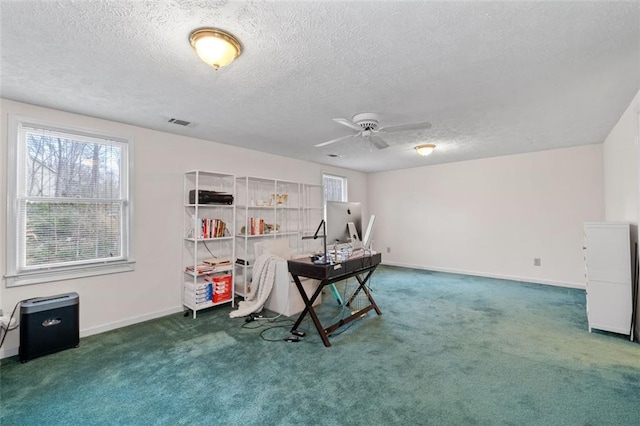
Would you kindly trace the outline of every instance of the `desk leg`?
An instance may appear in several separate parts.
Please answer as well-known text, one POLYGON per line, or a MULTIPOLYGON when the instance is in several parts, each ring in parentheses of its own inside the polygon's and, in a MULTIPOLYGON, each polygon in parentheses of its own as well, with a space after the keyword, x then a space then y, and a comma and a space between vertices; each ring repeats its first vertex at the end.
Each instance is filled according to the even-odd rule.
POLYGON ((326 348, 331 346, 331 345, 325 332, 317 316, 313 307, 313 303, 319 295, 324 287, 324 283, 322 281, 310 299, 308 298, 304 289, 297 275, 291 274, 295 284, 305 305, 305 307, 296 321, 291 330, 296 330, 308 312, 311 317, 314 324, 326 348))
POLYGON ((375 268, 373 270, 369 271, 364 279, 359 275, 355 276, 359 283, 359 287, 356 289, 347 302, 345 306, 350 306, 351 302, 355 299, 360 290, 364 291, 370 303, 376 311, 377 315, 381 315, 381 312, 370 293, 366 287, 366 283, 369 279, 372 273, 374 272, 375 268))
POLYGON ((365 282, 367 282, 369 278, 373 271, 370 271, 367 275, 364 280, 362 280, 359 274, 354 276, 358 279, 360 285, 358 287, 353 293, 350 297, 345 306, 349 306, 352 301, 356 298, 361 289, 361 288, 365 282))
POLYGON ((369 291, 365 285, 373 271, 369 271, 369 272, 364 280, 358 275, 356 275, 356 277, 360 284, 358 290, 362 289, 362 290, 366 295, 370 303, 373 307, 378 315, 382 314, 377 304, 374 300, 369 291))
POLYGON ((366 307, 341 320, 325 329, 324 331, 328 336, 334 331, 346 324, 351 322, 361 317, 369 311, 374 309, 378 315, 382 314, 380 310, 366 286, 366 284, 374 270, 369 271, 364 279, 359 275, 355 275, 359 283, 359 286, 354 293, 354 295, 350 298, 349 303, 353 300, 358 291, 362 290, 368 298, 370 304, 366 307))

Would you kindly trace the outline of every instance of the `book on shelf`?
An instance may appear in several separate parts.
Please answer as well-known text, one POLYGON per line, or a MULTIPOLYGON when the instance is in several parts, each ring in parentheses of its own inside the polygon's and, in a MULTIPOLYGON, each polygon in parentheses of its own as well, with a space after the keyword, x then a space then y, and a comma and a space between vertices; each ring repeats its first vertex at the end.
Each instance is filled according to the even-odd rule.
POLYGON ((210 296, 213 292, 214 290, 212 285, 211 287, 203 289, 190 290, 185 287, 184 292, 184 294, 186 294, 194 296, 198 296, 200 297, 208 295, 210 296))
POLYGON ((185 271, 191 273, 203 274, 219 272, 223 272, 231 268, 232 262, 229 258, 211 258, 200 261, 199 265, 185 267, 185 271))
POLYGON ((250 220, 250 235, 261 235, 265 233, 265 223, 264 219, 251 217, 250 220))
POLYGON ((198 221, 199 230, 198 232, 199 238, 217 238, 225 236, 227 228, 226 229, 226 224, 223 220, 216 218, 199 218, 198 221))
POLYGON ((232 275, 226 275, 224 276, 218 276, 212 278, 213 284, 213 292, 212 299, 214 303, 216 303, 225 300, 229 300, 232 296, 232 275))
POLYGON ((214 284, 222 282, 230 282, 232 278, 230 274, 226 275, 219 275, 217 276, 213 275, 209 275, 205 276, 205 283, 208 283, 213 286, 214 284))
POLYGON ((185 288, 184 286, 183 296, 185 300, 189 300, 198 303, 200 303, 212 300, 214 292, 213 283, 196 284, 196 285, 189 283, 185 282, 185 288))
POLYGON ((199 300, 201 299, 194 299, 187 297, 185 297, 184 300, 186 303, 194 305, 203 305, 207 304, 212 303, 212 298, 205 299, 199 300))
POLYGON ((230 266, 232 263, 230 259, 228 258, 209 258, 211 259, 206 259, 202 261, 205 264, 217 267, 230 266))
POLYGON ((190 289, 186 287, 184 289, 184 293, 187 294, 195 296, 202 296, 208 294, 210 295, 214 290, 212 284, 208 287, 203 289, 190 289))
POLYGON ((193 266, 189 266, 185 267, 185 271, 191 273, 204 274, 217 271, 216 270, 216 266, 214 265, 209 264, 205 263, 203 263, 193 266))
POLYGON ((213 293, 200 294, 196 294, 188 293, 184 292, 184 298, 186 299, 195 301, 199 302, 203 302, 208 300, 212 300, 213 297, 213 293))
POLYGON ((209 282, 200 282, 196 283, 186 282, 184 284, 186 290, 190 290, 190 291, 206 289, 211 287, 211 283, 209 282))

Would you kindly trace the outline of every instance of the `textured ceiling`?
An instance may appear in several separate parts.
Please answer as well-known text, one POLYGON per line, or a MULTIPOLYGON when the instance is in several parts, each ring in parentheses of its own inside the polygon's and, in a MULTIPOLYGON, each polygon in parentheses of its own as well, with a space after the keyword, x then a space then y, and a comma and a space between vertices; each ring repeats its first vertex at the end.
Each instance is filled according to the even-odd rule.
POLYGON ((388 170, 602 142, 639 89, 640 2, 407 2, 391 1, 251 2, 190 0, 136 1, 0 1, 1 58, 0 97, 291 157, 368 172, 388 170), (350 139, 318 149, 314 145, 353 132, 331 120, 338 117, 350 118, 360 112, 377 112, 384 126, 427 120, 434 124, 431 129, 384 135, 392 147, 382 150, 371 149, 360 139, 350 139), (242 56, 230 66, 216 72, 198 59, 188 42, 189 32, 203 26, 221 27, 237 36, 245 47, 242 56), (438 145, 431 157, 418 157, 411 148, 424 142, 438 145), (172 117, 193 122, 194 127, 184 128, 165 122, 172 117))

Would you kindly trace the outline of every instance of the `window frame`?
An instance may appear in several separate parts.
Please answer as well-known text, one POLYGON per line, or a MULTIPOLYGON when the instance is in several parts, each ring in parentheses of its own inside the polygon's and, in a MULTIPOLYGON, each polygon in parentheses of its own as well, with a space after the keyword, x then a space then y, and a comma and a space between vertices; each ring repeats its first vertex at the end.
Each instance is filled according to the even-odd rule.
POLYGON ((133 271, 135 266, 134 253, 134 238, 132 225, 134 221, 133 198, 133 137, 116 136, 92 129, 53 123, 37 119, 15 115, 8 115, 8 125, 6 187, 7 191, 6 224, 6 268, 7 272, 5 276, 6 287, 11 287, 79 278, 108 274, 133 271), (33 267, 22 270, 19 264, 20 257, 18 252, 21 242, 17 240, 26 234, 17 227, 22 224, 20 213, 19 185, 21 184, 20 172, 22 167, 20 153, 25 147, 20 145, 27 141, 20 139, 21 130, 26 127, 35 127, 74 135, 80 138, 103 139, 111 140, 123 144, 122 157, 122 169, 126 174, 120 183, 122 208, 122 254, 121 259, 113 261, 97 260, 90 260, 80 264, 69 265, 33 267))
POLYGON ((335 201, 348 202, 348 177, 325 172, 324 171, 322 175, 323 189, 323 196, 325 204, 328 201, 326 196, 325 177, 327 177, 340 180, 342 183, 342 200, 330 200, 335 201))

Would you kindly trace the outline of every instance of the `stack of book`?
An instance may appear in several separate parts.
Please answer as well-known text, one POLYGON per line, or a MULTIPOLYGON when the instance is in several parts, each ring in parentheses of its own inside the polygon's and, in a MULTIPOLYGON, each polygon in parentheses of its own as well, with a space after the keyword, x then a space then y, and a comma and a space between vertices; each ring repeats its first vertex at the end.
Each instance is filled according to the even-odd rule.
POLYGON ((251 217, 250 220, 250 235, 261 235, 265 233, 265 223, 264 219, 251 217))
POLYGON ((208 273, 213 272, 216 270, 216 266, 204 262, 194 266, 187 266, 185 269, 186 272, 198 274, 199 275, 208 273))
POLYGON ((195 284, 185 282, 184 287, 184 294, 183 296, 185 304, 196 306, 197 305, 209 303, 213 300, 213 285, 211 282, 207 282, 195 284))
POLYGON ((194 266, 189 266, 185 267, 185 272, 192 274, 202 275, 217 272, 222 272, 227 271, 231 269, 232 263, 230 259, 226 258, 211 258, 203 260, 198 264, 194 266))
POLYGON ((229 269, 225 267, 230 267, 232 264, 231 260, 227 258, 209 258, 211 259, 206 259, 201 262, 205 264, 211 266, 220 270, 222 270, 229 269))
POLYGON ((232 295, 232 275, 225 275, 223 276, 217 276, 209 277, 205 278, 205 281, 210 280, 213 286, 213 294, 212 299, 214 303, 216 303, 231 299, 232 295))
POLYGON ((225 236, 226 226, 225 222, 220 219, 212 218, 199 218, 199 224, 200 228, 199 233, 199 238, 216 238, 225 236))

